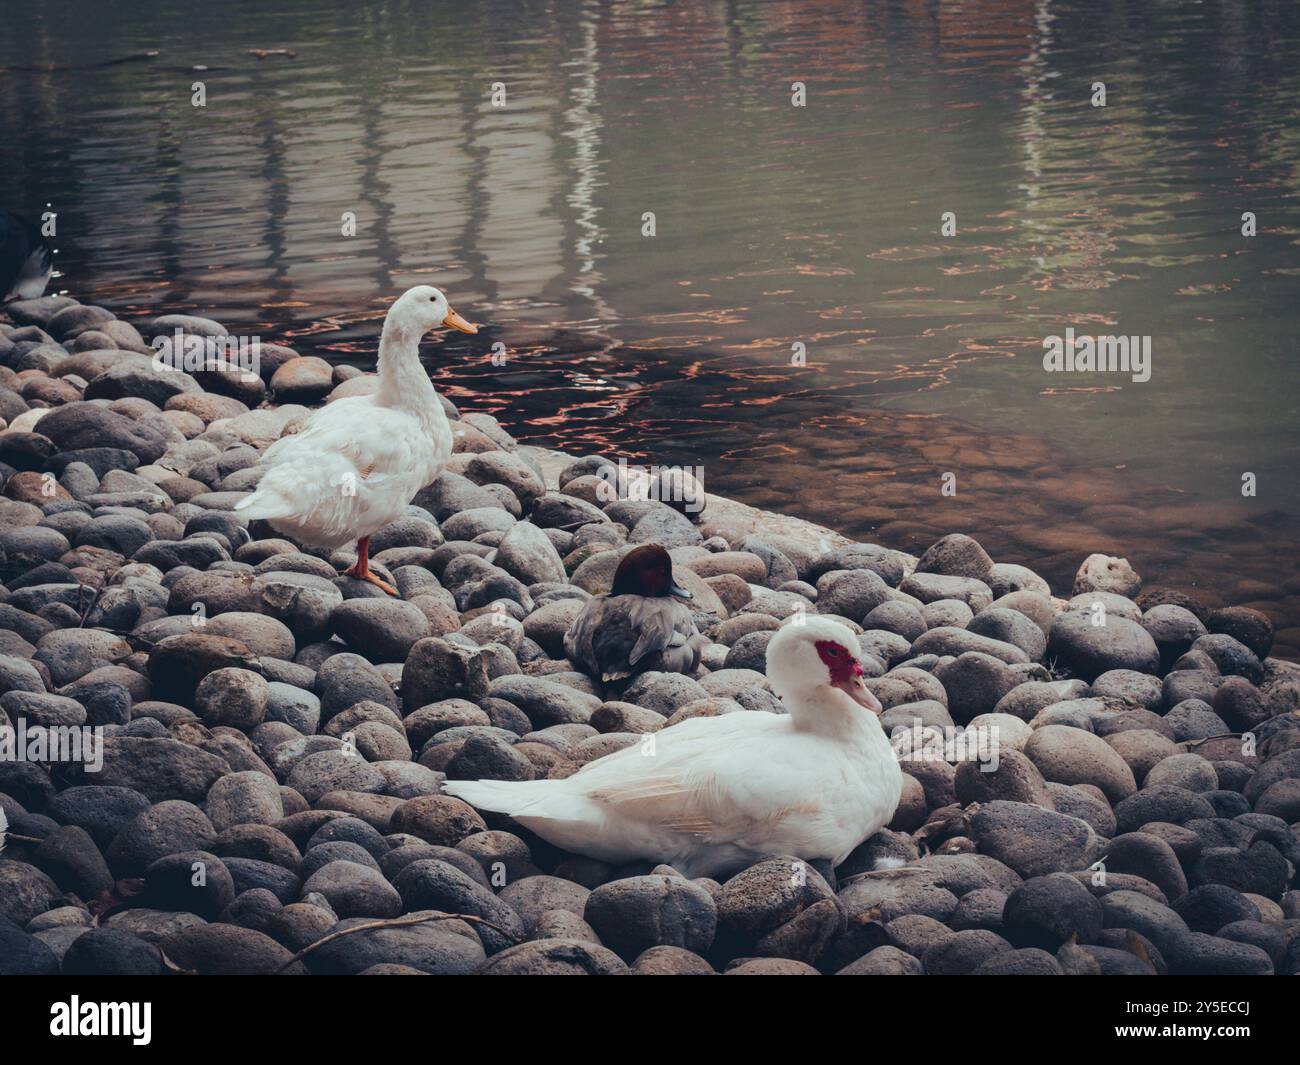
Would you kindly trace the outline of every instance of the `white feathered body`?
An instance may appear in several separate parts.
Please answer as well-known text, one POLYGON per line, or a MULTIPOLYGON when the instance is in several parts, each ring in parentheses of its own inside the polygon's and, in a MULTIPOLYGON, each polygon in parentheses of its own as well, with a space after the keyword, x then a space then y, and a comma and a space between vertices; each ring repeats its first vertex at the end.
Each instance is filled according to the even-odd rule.
POLYGON ((237 511, 250 518, 266 518, 274 528, 310 545, 328 548, 343 546, 370 535, 401 516, 416 493, 434 479, 452 452, 451 430, 443 418, 441 434, 405 410, 381 405, 376 395, 343 398, 318 411, 300 433, 280 439, 267 449, 261 460, 266 470, 253 495, 237 504, 237 511))
POLYGON ((647 859, 668 863, 690 877, 722 874, 768 855, 791 854, 801 858, 842 861, 855 847, 890 821, 901 797, 902 771, 876 717, 860 711, 834 735, 804 727, 791 716, 752 711, 688 720, 646 737, 643 741, 592 762, 568 778, 527 782, 447 781, 443 790, 480 808, 505 813, 556 846, 614 864, 647 859))
POLYGON ((323 548, 338 548, 369 536, 401 516, 416 493, 434 479, 452 453, 452 432, 438 396, 418 360, 418 337, 407 334, 390 318, 385 326, 379 354, 379 386, 375 394, 338 399, 315 412, 301 432, 276 441, 264 452, 260 463, 266 470, 253 493, 235 506, 243 517, 266 519, 272 527, 304 543, 323 548))

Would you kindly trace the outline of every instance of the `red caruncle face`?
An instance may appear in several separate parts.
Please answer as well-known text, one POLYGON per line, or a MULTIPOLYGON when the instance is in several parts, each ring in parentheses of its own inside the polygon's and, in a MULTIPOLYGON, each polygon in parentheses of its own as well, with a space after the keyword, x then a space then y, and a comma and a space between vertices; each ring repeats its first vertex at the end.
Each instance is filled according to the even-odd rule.
POLYGON ((830 672, 832 684, 845 684, 855 676, 863 676, 864 672, 855 655, 842 645, 833 641, 816 641, 815 645, 820 658, 830 672))

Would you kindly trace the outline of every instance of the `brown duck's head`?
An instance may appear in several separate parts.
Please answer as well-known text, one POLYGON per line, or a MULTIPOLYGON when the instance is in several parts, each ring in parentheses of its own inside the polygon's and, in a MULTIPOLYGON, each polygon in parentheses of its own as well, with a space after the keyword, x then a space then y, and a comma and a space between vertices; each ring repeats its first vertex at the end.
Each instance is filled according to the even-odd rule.
POLYGON ((675 596, 685 599, 693 599, 693 594, 675 583, 673 578, 671 556, 662 546, 651 544, 635 548, 623 557, 616 571, 610 596, 637 595, 645 597, 662 597, 675 596))

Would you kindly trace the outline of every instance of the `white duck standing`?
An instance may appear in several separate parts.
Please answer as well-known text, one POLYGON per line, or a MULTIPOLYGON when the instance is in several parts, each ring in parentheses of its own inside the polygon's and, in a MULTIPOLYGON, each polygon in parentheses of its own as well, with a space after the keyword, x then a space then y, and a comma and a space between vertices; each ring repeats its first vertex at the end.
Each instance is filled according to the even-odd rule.
POLYGON ((721 875, 767 856, 781 854, 841 863, 856 846, 889 822, 901 797, 902 773, 879 720, 882 705, 865 686, 853 635, 846 627, 827 618, 809 618, 779 630, 767 650, 767 674, 789 715, 752 711, 690 719, 651 735, 643 742, 593 761, 568 778, 525 782, 447 781, 442 790, 481 809, 504 812, 557 847, 612 863, 646 860, 668 863, 689 877, 721 875))
POLYGON ((434 478, 452 453, 452 433, 440 400, 419 359, 419 341, 429 330, 444 326, 473 334, 478 329, 450 308, 443 293, 431 286, 418 286, 405 292, 390 308, 383 327, 378 354, 378 388, 374 394, 340 399, 315 412, 301 431, 272 443, 260 460, 266 470, 255 491, 234 507, 244 517, 265 519, 278 530, 316 547, 335 548, 356 541, 358 558, 345 574, 374 584, 393 596, 398 591, 369 570, 369 537, 402 515, 413 496, 434 478))

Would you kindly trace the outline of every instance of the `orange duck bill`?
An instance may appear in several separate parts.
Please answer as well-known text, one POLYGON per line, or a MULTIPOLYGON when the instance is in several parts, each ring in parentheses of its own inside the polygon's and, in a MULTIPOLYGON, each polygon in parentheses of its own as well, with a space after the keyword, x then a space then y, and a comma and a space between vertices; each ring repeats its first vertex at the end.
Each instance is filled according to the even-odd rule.
POLYGON ((474 334, 478 333, 478 326, 468 321, 453 310, 449 309, 447 316, 444 319, 442 324, 447 327, 452 328, 465 333, 474 334))

